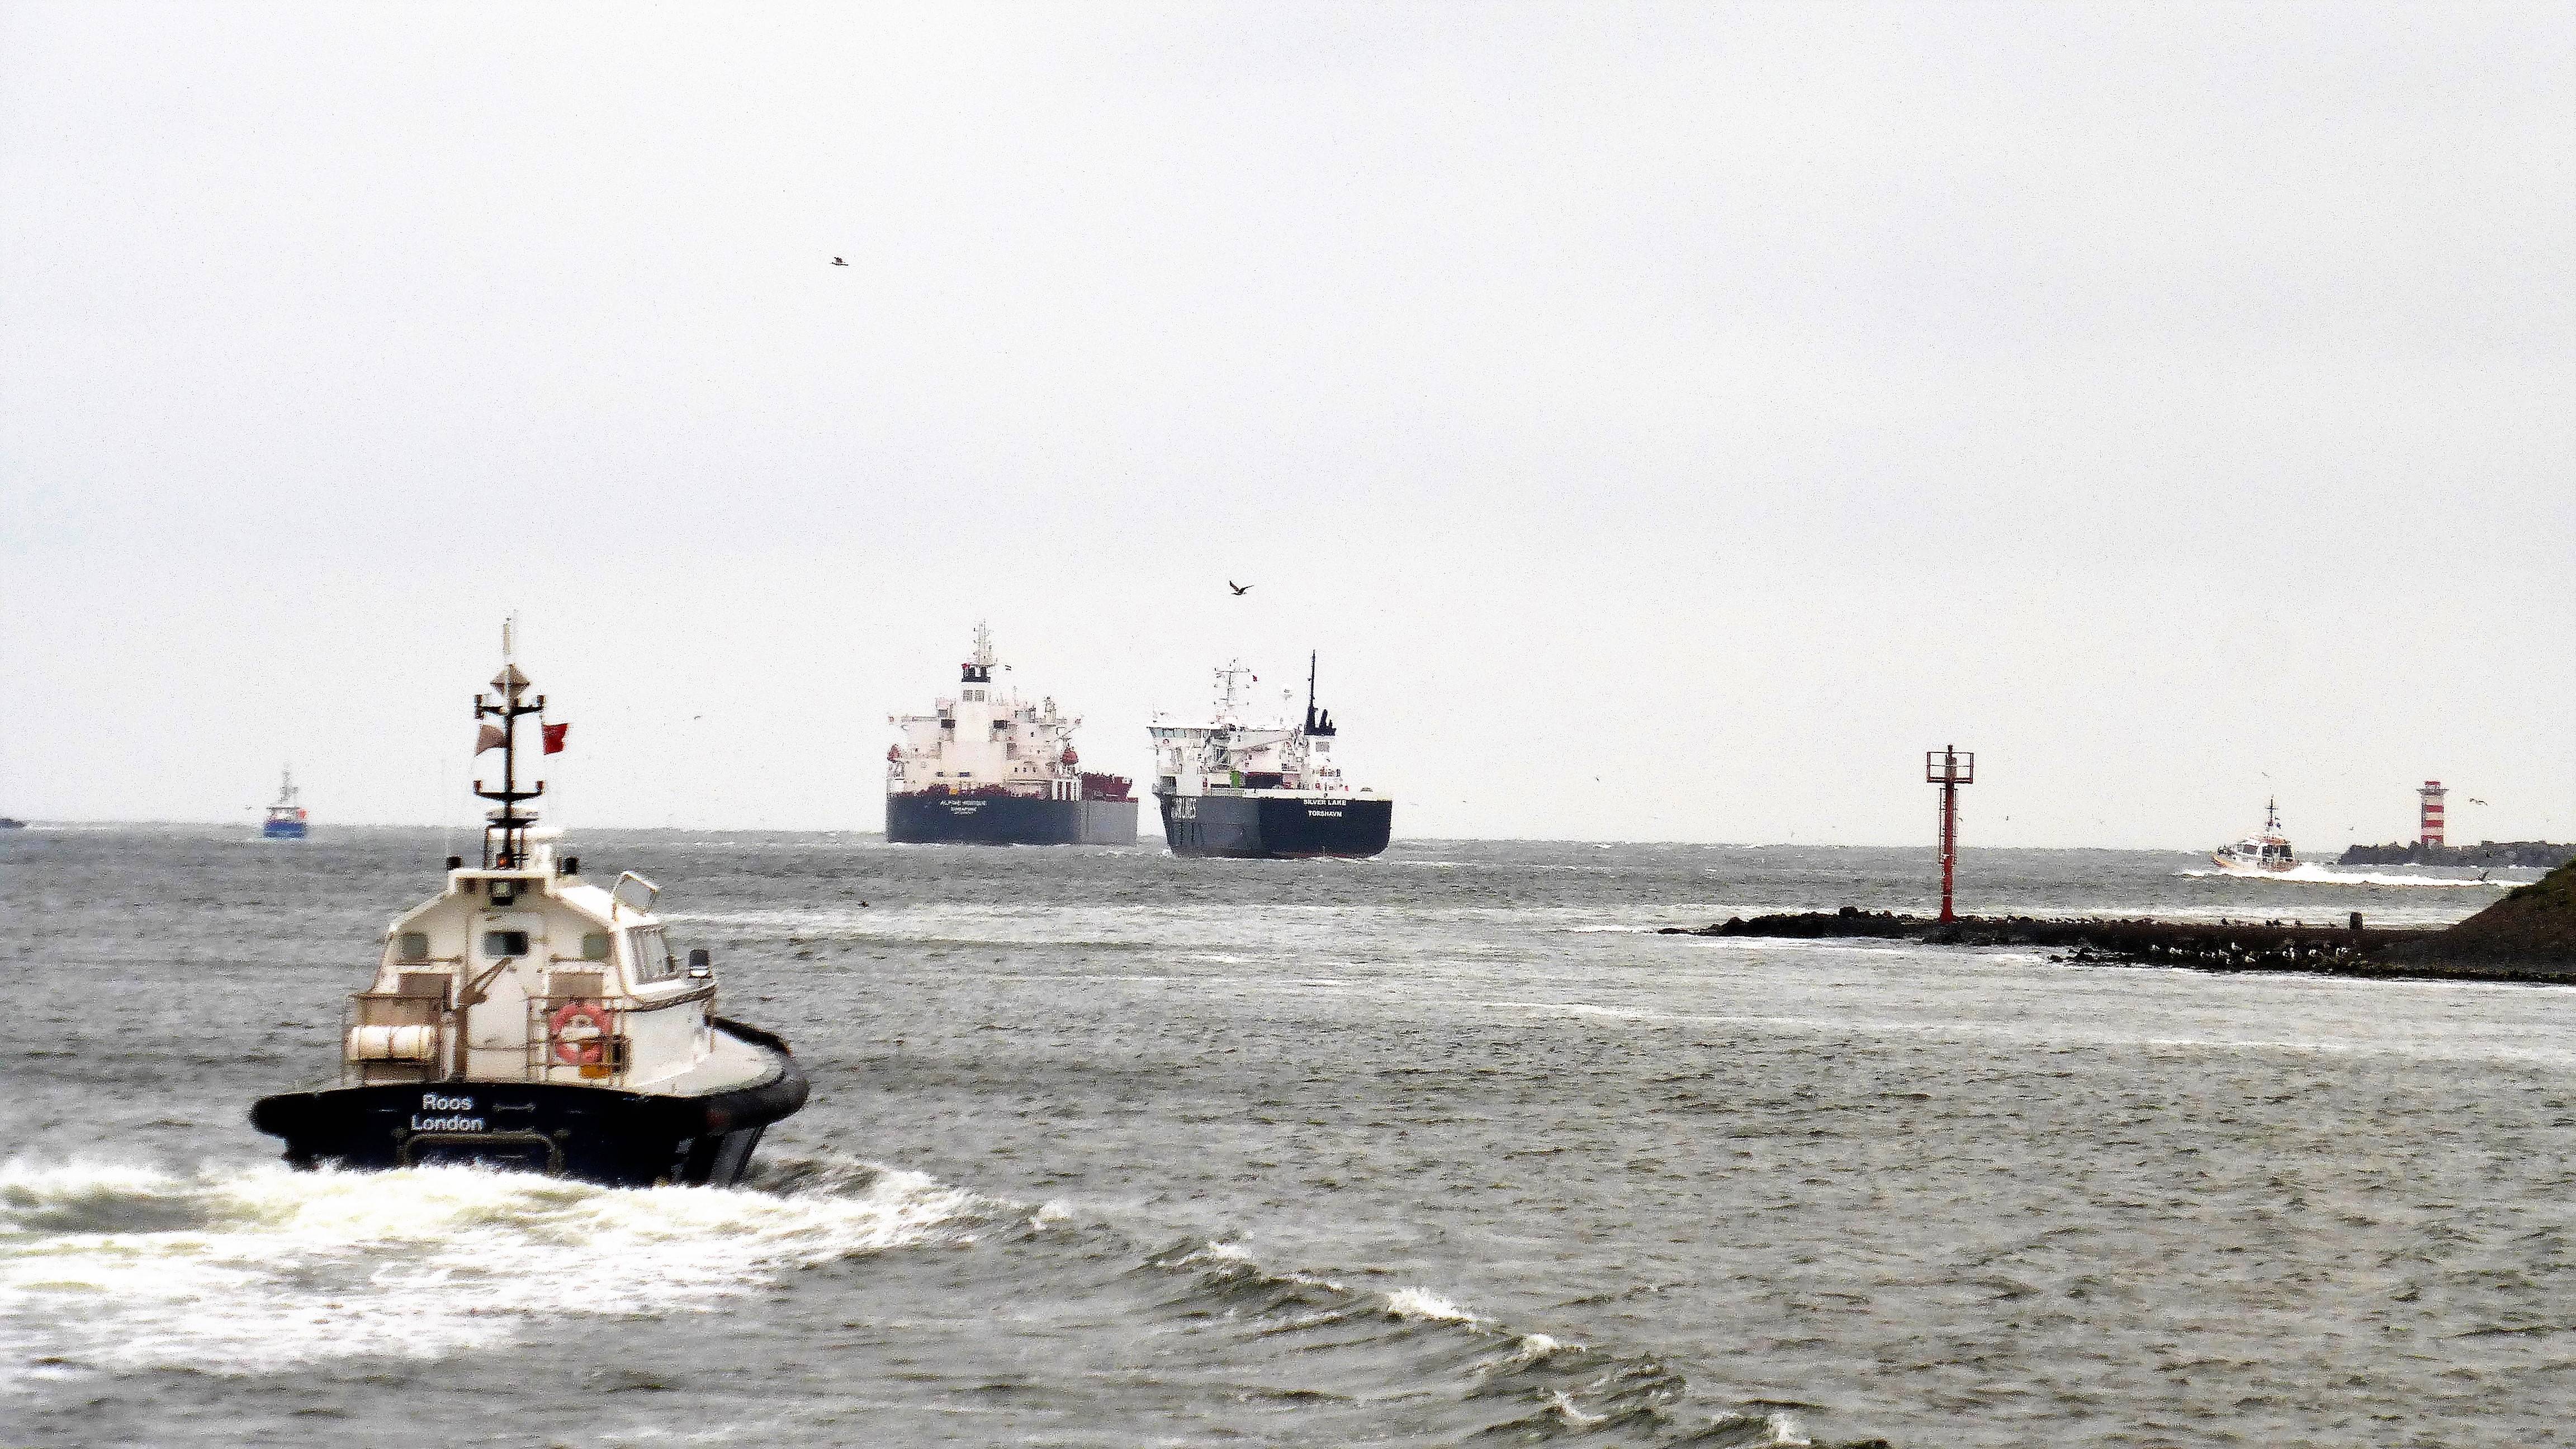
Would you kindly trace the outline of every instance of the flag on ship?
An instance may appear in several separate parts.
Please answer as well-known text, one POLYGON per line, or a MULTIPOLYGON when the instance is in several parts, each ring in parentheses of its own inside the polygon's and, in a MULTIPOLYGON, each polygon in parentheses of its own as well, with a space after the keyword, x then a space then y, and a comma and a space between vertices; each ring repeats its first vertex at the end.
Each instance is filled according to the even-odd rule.
POLYGON ((570 724, 566 723, 542 724, 543 740, 543 753, 550 754, 561 752, 565 747, 565 740, 570 724))

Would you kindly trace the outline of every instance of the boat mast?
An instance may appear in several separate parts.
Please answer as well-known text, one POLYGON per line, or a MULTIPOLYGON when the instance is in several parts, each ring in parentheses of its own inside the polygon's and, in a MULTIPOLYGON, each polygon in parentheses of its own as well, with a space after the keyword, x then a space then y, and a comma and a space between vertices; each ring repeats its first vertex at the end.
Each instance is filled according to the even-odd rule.
POLYGON ((504 777, 501 790, 486 790, 480 778, 474 782, 474 793, 482 798, 500 802, 500 809, 488 813, 483 856, 486 869, 505 869, 523 866, 526 860, 525 833, 536 820, 535 813, 518 811, 518 803, 541 796, 545 788, 541 780, 529 789, 520 789, 515 779, 515 732, 518 717, 543 712, 544 696, 537 696, 532 703, 521 702, 530 681, 515 668, 515 619, 504 621, 504 669, 491 681, 496 693, 490 700, 478 692, 475 701, 475 718, 499 717, 503 723, 504 777))

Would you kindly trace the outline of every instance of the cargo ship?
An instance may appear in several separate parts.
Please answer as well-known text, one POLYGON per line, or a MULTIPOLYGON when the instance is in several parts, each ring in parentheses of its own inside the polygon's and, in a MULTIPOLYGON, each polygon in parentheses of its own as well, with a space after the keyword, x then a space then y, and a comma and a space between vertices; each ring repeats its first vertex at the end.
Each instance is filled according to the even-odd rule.
POLYGON ((300 791, 292 782, 291 769, 283 771, 280 795, 276 801, 267 807, 262 827, 262 837, 270 839, 304 839, 307 834, 308 824, 306 810, 300 805, 300 791))
POLYGON ((973 655, 964 663, 956 696, 937 699, 931 714, 889 717, 900 738, 887 752, 886 839, 897 844, 958 843, 1009 845, 1134 845, 1138 806, 1127 777, 1083 770, 1073 737, 1081 719, 1060 713, 1052 697, 1028 704, 1012 688, 994 683, 999 664, 988 627, 978 624, 973 655))
POLYGON ((1247 858, 1367 858, 1381 853, 1389 844, 1393 801, 1349 786, 1331 755, 1339 733, 1328 711, 1318 709, 1315 693, 1315 658, 1311 653, 1307 701, 1302 722, 1262 722, 1247 718, 1243 683, 1259 681, 1238 660, 1217 671, 1213 718, 1206 723, 1177 723, 1157 717, 1150 727, 1158 774, 1155 788, 1168 846, 1175 855, 1247 858))
POLYGON ((442 890, 391 921, 367 988, 346 999, 334 1082, 259 1099, 252 1124, 283 1141, 285 1161, 300 1169, 378 1169, 454 1165, 537 1172, 616 1186, 738 1184, 766 1127, 804 1105, 809 1084, 777 1035, 718 1016, 713 966, 705 947, 675 954, 656 906, 660 887, 629 871, 604 888, 534 829, 537 814, 526 807, 546 786, 519 782, 515 769, 521 717, 538 716, 546 754, 560 749, 565 726, 543 724, 544 696, 534 696, 504 647, 505 667, 474 705, 480 727, 476 753, 503 751, 500 788, 473 787, 491 809, 479 861, 449 856, 442 890))

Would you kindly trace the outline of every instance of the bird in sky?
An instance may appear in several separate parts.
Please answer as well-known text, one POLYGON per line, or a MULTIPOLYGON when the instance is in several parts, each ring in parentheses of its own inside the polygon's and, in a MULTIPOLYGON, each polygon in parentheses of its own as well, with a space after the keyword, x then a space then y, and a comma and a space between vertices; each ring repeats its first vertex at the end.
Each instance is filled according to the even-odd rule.
POLYGON ((2489 803, 2474 797, 2467 797, 2467 803, 2484 806, 2489 803))
POLYGON ((1234 596, 1241 596, 1246 594, 1255 586, 1237 584, 1228 579, 1227 584, 1234 596))
POLYGON ((849 265, 843 257, 835 256, 832 260, 831 264, 838 267, 845 267, 849 265))

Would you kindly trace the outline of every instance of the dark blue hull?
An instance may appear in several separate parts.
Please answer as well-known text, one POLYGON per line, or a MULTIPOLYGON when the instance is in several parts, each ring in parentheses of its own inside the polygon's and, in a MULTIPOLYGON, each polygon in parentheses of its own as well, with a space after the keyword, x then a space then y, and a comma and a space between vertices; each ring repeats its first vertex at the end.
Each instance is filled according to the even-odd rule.
POLYGON ((1391 835, 1392 800, 1376 798, 1294 798, 1203 795, 1159 797, 1167 844, 1175 855, 1244 858, 1367 858, 1386 849, 1391 835))
POLYGON ((747 1087, 699 1096, 668 1096, 578 1085, 441 1082, 353 1087, 275 1095, 254 1104, 253 1125, 286 1141, 285 1160, 294 1167, 375 1170, 437 1165, 469 1165, 546 1173, 622 1188, 675 1184, 729 1186, 741 1181, 764 1128, 803 1106, 809 1086, 783 1043, 766 1032, 723 1021, 718 1029, 774 1051, 777 1070, 747 1087))
POLYGON ((1133 845, 1137 838, 1137 801, 1071 801, 1011 796, 889 795, 886 800, 886 839, 891 843, 963 843, 1009 845, 1133 845))
POLYGON ((295 821, 270 821, 263 825, 263 837, 271 839, 306 839, 307 829, 306 823, 295 821))

